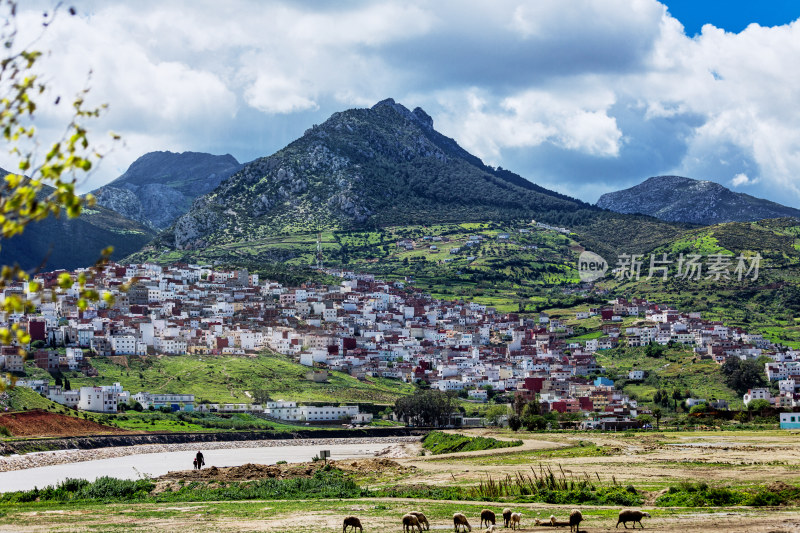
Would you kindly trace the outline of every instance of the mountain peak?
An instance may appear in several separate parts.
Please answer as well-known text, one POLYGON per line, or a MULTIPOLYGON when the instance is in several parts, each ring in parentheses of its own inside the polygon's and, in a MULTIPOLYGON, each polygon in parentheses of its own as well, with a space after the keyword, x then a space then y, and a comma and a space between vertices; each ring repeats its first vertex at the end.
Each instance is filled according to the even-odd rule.
POLYGON ((432 117, 425 112, 422 108, 416 107, 412 113, 417 119, 420 122, 429 129, 433 129, 433 121, 432 117))
POLYGON ((397 103, 393 98, 386 98, 372 106, 371 110, 377 111, 385 108, 393 110, 405 118, 418 122, 419 124, 428 129, 433 129, 433 120, 421 107, 416 107, 413 112, 401 104, 397 103))
POLYGON ((652 177, 631 188, 602 195, 597 203, 598 207, 621 213, 650 215, 669 222, 685 222, 705 225, 728 222, 747 222, 770 218, 791 217, 800 217, 800 210, 741 193, 733 192, 717 182, 670 175, 652 177))
POLYGON ((166 228, 179 216, 188 211, 195 197, 210 192, 242 167, 231 154, 219 155, 196 152, 182 152, 156 151, 144 154, 130 165, 126 172, 110 183, 93 192, 99 204, 119 212, 125 216, 156 229, 166 228))
POLYGON ((196 200, 190 210, 175 222, 172 245, 179 249, 198 249, 220 241, 255 240, 288 231, 318 231, 322 228, 346 228, 406 224, 424 224, 448 221, 542 218, 550 213, 576 212, 589 206, 546 190, 512 173, 488 167, 449 138, 433 130, 433 119, 419 106, 412 111, 390 97, 369 108, 358 108, 338 112, 271 156, 254 160, 211 193, 196 200))

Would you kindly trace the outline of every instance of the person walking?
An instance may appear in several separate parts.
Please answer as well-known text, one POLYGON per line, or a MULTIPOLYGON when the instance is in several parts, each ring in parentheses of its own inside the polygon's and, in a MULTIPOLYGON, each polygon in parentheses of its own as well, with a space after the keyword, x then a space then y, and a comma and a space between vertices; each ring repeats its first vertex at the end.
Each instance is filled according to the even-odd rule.
POLYGON ((196 455, 195 459, 197 463, 197 468, 201 470, 204 465, 204 458, 202 452, 198 451, 196 455))

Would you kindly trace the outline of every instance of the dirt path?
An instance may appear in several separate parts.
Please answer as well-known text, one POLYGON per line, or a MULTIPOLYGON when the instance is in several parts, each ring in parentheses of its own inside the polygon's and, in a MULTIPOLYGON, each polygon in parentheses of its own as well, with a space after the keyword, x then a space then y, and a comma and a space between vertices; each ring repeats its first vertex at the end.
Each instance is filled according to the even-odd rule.
MULTIPOLYGON (((755 482, 765 484, 776 481, 800 484, 800 440, 793 434, 764 435, 729 433, 667 434, 638 435, 634 438, 611 434, 538 434, 534 436, 522 434, 523 445, 519 447, 455 454, 407 458, 400 461, 418 467, 417 482, 439 484, 476 481, 489 476, 496 478, 517 472, 529 472, 531 467, 541 465, 561 468, 569 475, 599 477, 604 481, 655 487, 686 480, 700 480, 722 484, 751 484, 755 482), (559 449, 579 444, 599 446, 598 453, 581 456, 578 448, 575 456, 557 453, 559 449)), ((487 430, 469 433, 508 439, 508 434, 497 435, 487 430)))

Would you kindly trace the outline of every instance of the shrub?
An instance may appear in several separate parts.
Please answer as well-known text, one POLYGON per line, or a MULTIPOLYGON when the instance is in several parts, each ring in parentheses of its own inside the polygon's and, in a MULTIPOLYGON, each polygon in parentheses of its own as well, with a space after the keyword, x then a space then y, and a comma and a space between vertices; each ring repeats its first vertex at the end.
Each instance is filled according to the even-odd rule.
POLYGON ((422 441, 423 447, 429 450, 434 454, 452 453, 459 452, 483 450, 496 449, 523 445, 521 440, 509 441, 500 441, 496 439, 487 437, 469 437, 462 435, 445 433, 440 431, 431 431, 422 441))
POLYGON ((693 507, 743 505, 750 497, 747 492, 721 487, 710 487, 705 481, 695 484, 684 482, 676 486, 670 487, 667 493, 662 495, 656 500, 656 504, 662 506, 693 507))

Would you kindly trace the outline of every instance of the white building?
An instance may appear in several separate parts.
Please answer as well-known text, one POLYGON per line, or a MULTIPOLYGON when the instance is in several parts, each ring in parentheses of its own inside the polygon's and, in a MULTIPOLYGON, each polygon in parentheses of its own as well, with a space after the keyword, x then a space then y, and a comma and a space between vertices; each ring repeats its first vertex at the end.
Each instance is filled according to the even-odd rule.
POLYGON ((145 409, 149 409, 151 406, 155 409, 159 409, 162 407, 168 407, 175 411, 181 410, 184 411, 194 411, 195 396, 191 394, 153 394, 146 392, 140 392, 132 396, 133 400, 140 403, 145 409))
POLYGON ((754 400, 763 399, 769 401, 772 399, 771 394, 769 390, 765 388, 760 388, 756 389, 750 389, 743 397, 743 401, 745 405, 749 405, 750 402, 754 400))
POLYGON ((78 409, 87 411, 116 413, 118 405, 119 393, 114 387, 81 387, 80 392, 80 399, 78 403, 78 409))
POLYGON ((632 381, 640 381, 644 379, 645 377, 645 372, 642 370, 631 370, 628 375, 628 379, 632 381))
POLYGON ((294 402, 280 400, 276 402, 267 402, 264 412, 267 415, 281 420, 303 422, 333 422, 342 421, 364 423, 370 422, 373 416, 368 413, 359 413, 359 406, 299 406, 294 402))
POLYGON ((64 391, 61 386, 49 386, 46 396, 49 399, 54 402, 68 407, 74 409, 78 408, 80 401, 80 390, 74 390, 64 391))
POLYGON ((488 398, 488 391, 484 389, 471 389, 467 392, 470 399, 479 401, 486 402, 488 398))

